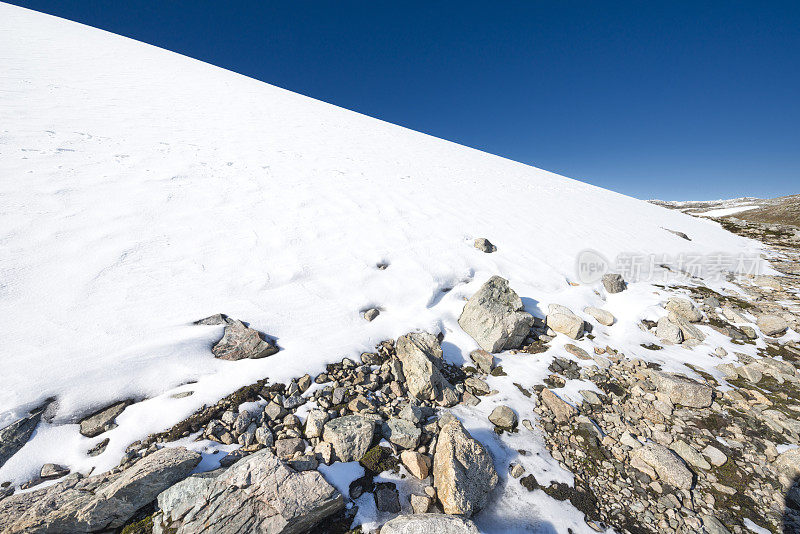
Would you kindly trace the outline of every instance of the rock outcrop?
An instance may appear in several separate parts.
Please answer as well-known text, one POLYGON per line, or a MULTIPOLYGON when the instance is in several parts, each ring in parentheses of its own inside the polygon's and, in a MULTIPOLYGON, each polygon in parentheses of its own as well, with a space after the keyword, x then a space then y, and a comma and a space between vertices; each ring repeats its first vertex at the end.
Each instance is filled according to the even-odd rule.
POLYGON ((20 419, 12 423, 0 431, 0 468, 21 448, 27 443, 41 419, 43 409, 38 409, 28 416, 20 419))

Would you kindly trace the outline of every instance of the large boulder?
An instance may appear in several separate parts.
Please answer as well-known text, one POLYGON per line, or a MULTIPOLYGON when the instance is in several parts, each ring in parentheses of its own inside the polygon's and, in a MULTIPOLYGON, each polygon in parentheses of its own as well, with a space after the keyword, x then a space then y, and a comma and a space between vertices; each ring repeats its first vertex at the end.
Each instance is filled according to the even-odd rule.
POLYGON ((670 321, 669 317, 665 316, 658 320, 656 328, 656 336, 663 341, 667 343, 678 344, 683 341, 683 335, 680 326, 670 321))
POLYGON ((431 334, 423 332, 413 332, 400 337, 396 343, 396 355, 401 364, 406 387, 410 395, 419 400, 444 400, 445 396, 454 395, 453 387, 440 371, 443 365, 443 353, 438 339, 431 334))
POLYGON ((698 322, 702 320, 702 314, 689 299, 675 297, 671 297, 665 305, 665 309, 678 315, 691 322, 698 322))
POLYGON ((589 307, 584 308, 584 312, 590 315, 599 323, 606 326, 610 326, 614 324, 615 318, 613 314, 607 310, 589 306, 589 307))
POLYGON ((257 359, 273 355, 280 350, 271 340, 265 339, 258 331, 247 326, 239 320, 233 320, 225 326, 223 337, 218 341, 211 350, 217 358, 225 360, 257 359))
POLYGON ((200 463, 201 455, 182 447, 161 449, 139 460, 128 469, 114 475, 101 475, 85 478, 76 473, 68 476, 63 481, 43 489, 14 495, 0 501, 0 531, 7 533, 23 533, 93 532, 118 528, 125 524, 139 509, 150 503, 164 490, 184 479, 200 463))
POLYGON ((323 441, 331 443, 338 460, 344 462, 359 461, 370 448, 375 432, 375 422, 371 419, 358 415, 349 415, 333 419, 325 423, 323 431, 323 441))
POLYGON ((692 487, 693 477, 692 473, 675 453, 663 446, 652 442, 646 442, 642 447, 638 448, 631 452, 631 457, 633 462, 642 462, 653 469, 657 474, 660 479, 679 489, 684 489, 688 490, 692 487))
POLYGON ((528 335, 534 318, 525 311, 520 297, 510 288, 507 280, 498 276, 493 276, 471 297, 464 307, 458 321, 463 330, 468 334, 485 350, 489 352, 499 352, 503 350, 517 348, 521 346, 528 335))
POLYGON ((696 340, 701 343, 705 338, 705 334, 696 326, 683 316, 671 310, 668 315, 669 321, 679 327, 684 341, 692 340, 696 340))
POLYGON ((12 423, 0 431, 0 468, 4 465, 6 461, 25 445, 33 433, 41 418, 43 411, 42 409, 38 409, 26 417, 20 419, 12 423))
POLYGON ((557 332, 562 333, 573 339, 578 339, 583 334, 584 322, 567 307, 557 304, 550 304, 548 308, 548 313, 546 317, 546 326, 557 332))
POLYGON ((401 515, 385 523, 380 530, 381 534, 428 534, 432 533, 441 534, 478 534, 479 531, 473 522, 462 517, 436 513, 420 513, 422 514, 401 515))
POLYGON ((210 532, 221 534, 246 532, 283 534, 307 532, 324 519, 342 509, 344 505, 343 496, 316 471, 298 472, 285 464, 266 448, 244 458, 225 470, 193 476, 161 493, 158 497, 159 514, 153 516, 161 531, 179 534, 210 532))
POLYGON ((651 382, 654 384, 658 392, 668 395, 672 403, 695 408, 704 408, 710 406, 713 400, 713 390, 710 386, 682 376, 667 373, 659 371, 651 370, 649 374, 651 382))
POLYGON ((487 450, 465 430, 460 421, 454 418, 441 428, 435 452, 433 467, 434 485, 445 513, 462 515, 469 517, 484 508, 488 501, 491 492, 497 484, 499 479, 491 457, 487 450))
POLYGON ((757 325, 764 335, 773 336, 781 335, 788 329, 788 322, 784 319, 776 315, 760 315, 757 320, 757 325))

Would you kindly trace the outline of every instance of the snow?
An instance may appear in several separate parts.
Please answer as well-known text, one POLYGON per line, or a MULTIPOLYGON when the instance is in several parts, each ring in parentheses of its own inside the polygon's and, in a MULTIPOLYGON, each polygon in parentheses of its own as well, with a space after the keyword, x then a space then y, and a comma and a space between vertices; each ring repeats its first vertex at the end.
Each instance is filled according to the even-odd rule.
POLYGON ((707 217, 721 217, 743 212, 758 208, 758 205, 743 205, 741 206, 726 208, 715 209, 703 212, 696 213, 696 215, 707 217))
MULTIPOLYGON (((244 385, 266 377, 275 382, 323 370, 325 364, 372 349, 379 342, 418 329, 444 333, 445 358, 462 364, 477 345, 456 324, 464 302, 492 275, 507 277, 530 313, 542 317, 549 303, 565 304, 587 320, 584 306, 605 307, 619 319, 612 327, 595 326, 595 342, 691 375, 685 361, 707 368, 726 361, 709 356, 717 345, 733 351, 728 339, 707 329, 708 341, 691 351, 676 346, 650 352, 639 345, 655 340, 636 326, 640 317, 662 315, 667 293, 645 281, 630 284, 628 291, 606 297, 599 284, 573 286, 576 256, 588 247, 611 259, 622 253, 663 255, 760 252, 760 245, 726 232, 717 224, 351 112, 210 65, 116 35, 0 3, 0 315, 5 319, 0 357, 0 428, 52 397, 58 399, 52 418, 42 423, 28 444, 0 469, 0 480, 27 481, 47 462, 63 464, 75 471, 98 473, 116 466, 130 443, 166 428, 244 385), (194 326, 191 322, 221 311, 277 338, 281 351, 268 359, 233 362, 215 360, 209 349, 222 335, 222 326, 194 326), (118 427, 93 439, 80 436, 76 422, 83 416, 120 398, 137 400, 116 419, 118 427), (476 237, 490 238, 499 251, 486 255, 471 246, 476 237), (359 313, 370 306, 383 309, 378 319, 367 323, 359 313), (105 453, 89 458, 85 451, 109 437, 105 453), (691 241, 681 239, 664 228, 689 234, 691 241)), ((541 381, 565 340, 558 338, 548 352, 532 357, 497 355, 509 375, 488 380, 500 392, 472 409, 460 407, 455 412, 492 453, 502 480, 493 506, 475 519, 484 531, 590 531, 575 508, 508 481, 508 462, 519 461, 542 482, 572 480, 549 455, 538 433, 496 436, 485 417, 497 403, 507 403, 533 421, 532 403, 511 384, 516 381, 530 388, 541 381), (514 452, 523 445, 533 453, 522 458, 514 452)), ((321 468, 341 484, 354 473, 352 466, 321 468)), ((573 401, 586 383, 570 383, 558 393, 573 401)), ((213 469, 222 453, 204 449, 204 468, 213 469)), ((734 348, 756 357, 755 346, 734 348)))

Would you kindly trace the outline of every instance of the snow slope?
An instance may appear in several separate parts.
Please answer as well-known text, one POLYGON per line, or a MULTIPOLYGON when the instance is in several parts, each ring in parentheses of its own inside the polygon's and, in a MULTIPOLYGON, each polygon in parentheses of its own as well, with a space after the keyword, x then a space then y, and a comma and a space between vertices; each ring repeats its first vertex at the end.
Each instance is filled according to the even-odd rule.
MULTIPOLYGON (((56 415, 0 471, 0 480, 26 481, 46 461, 80 469, 113 467, 129 442, 166 427, 237 388, 266 376, 275 381, 320 371, 326 363, 370 349, 380 341, 417 329, 445 332, 446 358, 459 363, 476 345, 456 324, 463 302, 493 273, 506 277, 538 317, 552 301, 580 310, 587 304, 603 305, 622 318, 642 303, 657 300, 647 284, 605 304, 591 286, 571 286, 577 253, 590 247, 611 258, 622 252, 665 254, 756 251, 756 244, 723 231, 717 224, 354 113, 191 59, 103 31, 0 3, 0 313, 4 341, 0 349, 0 427, 52 396, 58 399, 56 415), (227 313, 278 339, 282 352, 264 360, 232 362, 215 360, 208 348, 221 336, 221 327, 193 326, 192 321, 219 312, 227 313), (75 421, 98 407, 124 397, 139 400, 118 418, 119 427, 97 438, 81 437, 75 421), (495 254, 483 254, 471 246, 475 237, 487 237, 499 247, 495 254), (90 459, 84 452, 103 437, 112 439, 105 453, 90 459), (358 312, 374 305, 384 310, 374 322, 365 322, 358 312), (693 241, 681 239, 664 228, 687 233, 693 241), (191 397, 171 398, 178 391, 195 391, 191 397)), ((474 429, 484 423, 490 404, 462 415, 474 429)), ((505 366, 535 377, 547 368, 509 360, 505 366)), ((523 521, 534 526, 546 514, 532 506, 523 521)), ((640 335, 621 324, 612 336, 640 335)), ((516 512, 502 511, 511 525, 516 512)))

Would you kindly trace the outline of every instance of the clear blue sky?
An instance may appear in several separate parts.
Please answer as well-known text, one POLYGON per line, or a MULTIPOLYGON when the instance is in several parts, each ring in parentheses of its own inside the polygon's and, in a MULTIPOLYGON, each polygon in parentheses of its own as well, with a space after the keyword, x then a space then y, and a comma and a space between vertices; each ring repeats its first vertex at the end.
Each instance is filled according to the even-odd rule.
POLYGON ((800 1, 642 2, 563 1, 479 2, 270 1, 236 2, 128 0, 124 1, 12 1, 13 3, 94 26, 184 54, 329 103, 641 198, 698 199, 743 196, 772 196, 800 193, 800 1))

